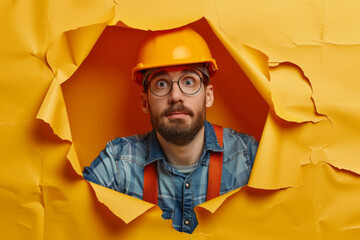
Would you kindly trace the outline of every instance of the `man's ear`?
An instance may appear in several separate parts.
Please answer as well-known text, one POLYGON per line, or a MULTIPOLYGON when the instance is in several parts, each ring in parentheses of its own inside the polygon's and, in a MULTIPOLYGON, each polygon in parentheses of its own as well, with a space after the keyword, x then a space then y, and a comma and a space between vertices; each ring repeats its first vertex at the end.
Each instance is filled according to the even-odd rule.
POLYGON ((147 97, 147 93, 141 92, 140 94, 141 102, 141 106, 144 113, 149 113, 149 106, 147 97))
POLYGON ((213 86, 210 84, 206 86, 205 95, 206 93, 206 107, 209 108, 213 105, 214 99, 213 90, 213 86))

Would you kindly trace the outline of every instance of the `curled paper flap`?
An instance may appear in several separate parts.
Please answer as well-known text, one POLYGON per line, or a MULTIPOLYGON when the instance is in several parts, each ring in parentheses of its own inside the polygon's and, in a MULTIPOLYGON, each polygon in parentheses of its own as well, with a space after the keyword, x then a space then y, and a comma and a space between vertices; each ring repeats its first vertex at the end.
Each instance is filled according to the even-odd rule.
POLYGON ((154 207, 158 209, 161 216, 161 211, 159 207, 141 200, 135 198, 122 193, 117 192, 115 191, 96 184, 90 182, 90 184, 94 190, 99 201, 109 208, 112 212, 126 223, 130 222, 139 216, 143 214, 148 210, 154 207))
POLYGON ((303 74, 300 67, 288 62, 286 63, 281 63, 275 66, 270 69, 271 79, 270 83, 271 91, 271 96, 276 114, 285 120, 298 123, 311 121, 314 122, 318 122, 322 120, 327 120, 326 117, 317 113, 315 108, 315 104, 312 97, 313 92, 309 81, 303 74))
POLYGON ((81 63, 86 57, 98 37, 101 33, 104 27, 104 23, 99 25, 93 25, 86 28, 81 28, 75 31, 70 31, 62 34, 51 44, 47 53, 47 62, 54 74, 54 78, 39 110, 37 118, 41 119, 50 124, 56 134, 61 138, 65 140, 72 140, 71 136, 70 127, 65 104, 60 84, 68 79, 76 70, 81 63))
POLYGON ((198 208, 202 208, 212 213, 213 213, 225 202, 227 198, 238 192, 241 188, 237 189, 222 195, 213 199, 209 201, 207 201, 195 207, 195 211, 197 212, 196 209, 198 208))
POLYGON ((71 136, 70 127, 64 100, 61 87, 58 83, 54 80, 50 86, 42 105, 37 115, 37 119, 41 119, 50 124, 55 134, 62 138, 62 139, 71 141, 71 136))
POLYGON ((71 165, 75 171, 78 175, 82 176, 82 169, 79 163, 79 161, 75 147, 74 143, 73 145, 72 143, 71 146, 67 155, 68 160, 70 161, 71 165))
POLYGON ((245 73, 258 91, 267 103, 270 107, 272 104, 270 92, 268 68, 264 66, 264 62, 267 62, 267 57, 260 52, 255 50, 240 43, 235 46, 223 31, 222 31, 210 21, 208 21, 210 25, 221 41, 227 49, 234 59, 245 73))

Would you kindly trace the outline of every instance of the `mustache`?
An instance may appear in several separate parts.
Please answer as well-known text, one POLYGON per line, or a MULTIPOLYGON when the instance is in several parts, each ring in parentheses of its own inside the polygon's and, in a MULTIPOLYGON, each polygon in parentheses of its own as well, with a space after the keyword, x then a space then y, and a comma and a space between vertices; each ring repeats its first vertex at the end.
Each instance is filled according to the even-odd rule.
POLYGON ((161 114, 161 116, 165 116, 171 114, 175 112, 181 112, 187 114, 191 116, 194 116, 194 112, 190 109, 181 104, 175 104, 177 105, 172 105, 161 114))

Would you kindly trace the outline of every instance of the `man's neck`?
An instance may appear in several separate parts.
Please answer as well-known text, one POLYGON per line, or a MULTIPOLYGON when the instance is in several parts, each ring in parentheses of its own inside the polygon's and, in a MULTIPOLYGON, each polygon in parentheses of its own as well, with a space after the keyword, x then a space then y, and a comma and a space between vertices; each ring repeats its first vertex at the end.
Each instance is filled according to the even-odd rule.
POLYGON ((167 161, 173 165, 178 166, 187 166, 195 164, 199 160, 203 150, 205 135, 205 127, 203 127, 198 133, 192 141, 188 144, 184 146, 178 146, 168 142, 158 133, 156 133, 160 144, 167 161))

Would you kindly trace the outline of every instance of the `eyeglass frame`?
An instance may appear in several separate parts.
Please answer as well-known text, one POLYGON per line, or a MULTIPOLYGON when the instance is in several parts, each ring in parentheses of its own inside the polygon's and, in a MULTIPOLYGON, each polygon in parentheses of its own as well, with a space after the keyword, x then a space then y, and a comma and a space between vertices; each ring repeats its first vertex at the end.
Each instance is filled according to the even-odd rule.
MULTIPOLYGON (((194 72, 194 74, 198 75, 200 79, 201 83, 199 89, 193 93, 187 93, 183 91, 179 84, 180 79, 185 75, 188 73, 186 73, 182 74, 176 81, 171 81, 170 80, 171 84, 169 92, 164 95, 158 95, 154 93, 151 89, 150 84, 151 81, 145 80, 144 84, 145 90, 144 88, 144 92, 146 92, 148 88, 152 94, 158 97, 164 97, 170 94, 173 88, 173 83, 175 82, 177 83, 180 90, 184 95, 190 95, 188 96, 194 95, 200 91, 203 85, 207 86, 209 82, 209 79, 205 73, 200 69, 194 67, 193 69, 197 70, 197 71, 201 72, 202 75, 204 75, 205 76, 200 76, 197 72, 194 72), (207 80, 206 82, 204 81, 207 80)), ((149 75, 148 77, 150 77, 149 75)))

